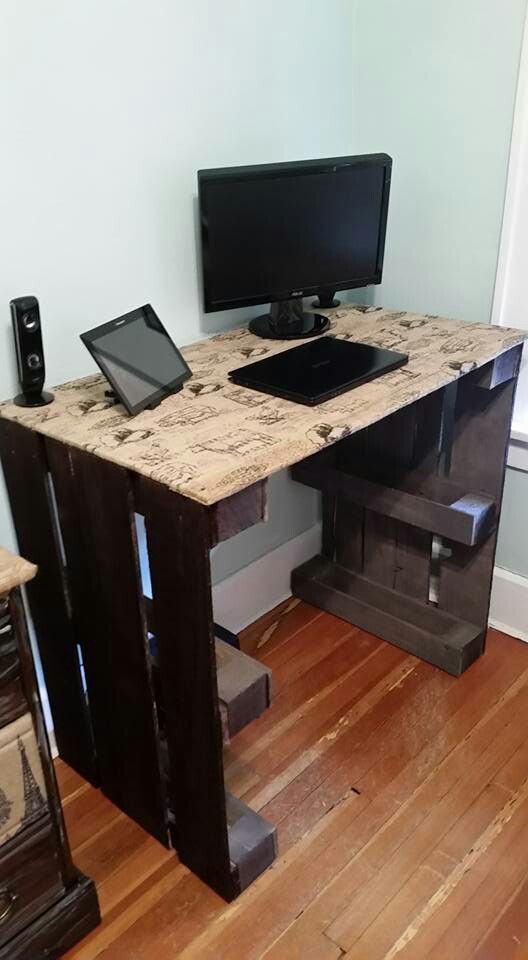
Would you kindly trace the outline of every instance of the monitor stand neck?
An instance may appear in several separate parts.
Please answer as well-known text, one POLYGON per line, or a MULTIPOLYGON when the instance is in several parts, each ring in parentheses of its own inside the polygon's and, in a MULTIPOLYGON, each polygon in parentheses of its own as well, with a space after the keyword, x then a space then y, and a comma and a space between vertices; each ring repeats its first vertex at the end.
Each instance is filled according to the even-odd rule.
POLYGON ((295 298, 272 303, 269 314, 257 317, 251 320, 249 326, 250 331, 258 336, 265 338, 286 340, 310 337, 322 334, 329 326, 329 319, 321 314, 304 312, 302 298, 295 298))

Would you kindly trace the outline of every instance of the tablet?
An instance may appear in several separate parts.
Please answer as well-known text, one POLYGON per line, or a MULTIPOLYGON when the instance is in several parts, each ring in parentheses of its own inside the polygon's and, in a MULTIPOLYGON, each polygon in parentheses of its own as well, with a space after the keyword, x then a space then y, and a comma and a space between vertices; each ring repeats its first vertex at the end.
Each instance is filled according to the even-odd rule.
POLYGON ((176 392, 191 375, 191 371, 150 304, 146 305, 81 334, 81 339, 111 385, 116 396, 124 405, 129 414, 133 415, 148 407, 155 406, 170 393, 176 392))

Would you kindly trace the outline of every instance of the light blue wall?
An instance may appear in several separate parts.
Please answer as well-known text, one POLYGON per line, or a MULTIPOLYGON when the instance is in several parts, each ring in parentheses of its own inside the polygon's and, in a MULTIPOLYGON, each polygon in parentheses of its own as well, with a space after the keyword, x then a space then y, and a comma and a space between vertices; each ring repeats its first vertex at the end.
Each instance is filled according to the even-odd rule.
POLYGON ((489 321, 504 199, 514 101, 526 0, 357 0, 355 7, 351 112, 354 125, 354 147, 359 151, 384 150, 394 158, 383 286, 375 289, 374 301, 391 307, 438 313, 469 320, 489 321))
POLYGON ((528 473, 513 469, 507 469, 504 496, 497 551, 497 564, 515 573, 528 577, 528 473))
MULTIPOLYGON (((350 132, 352 8, 348 0, 246 2, 242 0, 150 0, 53 0, 2 0, 0 7, 0 127, 4 136, 0 158, 0 399, 14 395, 16 382, 8 299, 34 293, 41 302, 49 385, 91 372, 95 366, 79 340, 79 332, 150 300, 177 342, 186 343, 252 315, 248 310, 203 316, 197 271, 196 170, 202 167, 277 161, 347 153, 353 149, 350 132)), ((287 509, 281 497, 288 478, 274 480, 270 498, 270 522, 216 554, 215 569, 223 576, 313 524, 316 515, 315 498, 309 494, 287 509)), ((13 545, 8 508, 0 480, 0 544, 13 545)))
MULTIPOLYGON (((489 321, 497 263, 518 68, 526 4, 525 0, 358 0, 355 4, 351 113, 356 151, 382 150, 392 154, 394 163, 383 285, 369 290, 369 300, 392 307, 437 313, 474 321, 489 321)), ((508 470, 496 563, 528 577, 528 474, 508 470)))
MULTIPOLYGON (((154 304, 176 340, 183 343, 244 318, 249 311, 206 316, 200 311, 193 202, 197 167, 381 150, 395 157, 384 285, 366 294, 389 306, 423 310, 483 321, 490 317, 525 0, 323 0, 270 0, 265 5, 233 0, 197 0, 185 5, 166 0, 93 1, 89 4, 58 0, 51 6, 36 0, 3 0, 0 9, 0 119, 6 147, 0 157, 0 317, 0 399, 14 394, 16 381, 7 300, 22 293, 35 293, 41 300, 50 384, 92 371, 92 363, 78 340, 79 332, 148 300, 154 304)), ((220 579, 313 524, 317 514, 316 498, 308 492, 300 500, 288 495, 289 481, 284 474, 271 481, 270 520, 215 551, 214 575, 220 579)), ((498 561, 528 574, 515 516, 528 500, 527 479, 509 476, 498 561)), ((13 544, 8 510, 0 481, 0 543, 13 544)))

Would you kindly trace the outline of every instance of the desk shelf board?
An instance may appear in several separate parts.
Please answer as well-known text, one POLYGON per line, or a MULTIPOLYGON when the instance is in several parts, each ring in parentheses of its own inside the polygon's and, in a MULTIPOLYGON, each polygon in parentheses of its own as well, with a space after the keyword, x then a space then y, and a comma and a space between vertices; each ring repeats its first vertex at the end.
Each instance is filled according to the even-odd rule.
POLYGON ((458 676, 484 649, 498 524, 520 349, 514 348, 502 358, 461 378, 457 384, 439 391, 386 418, 374 426, 295 466, 293 478, 323 491, 323 555, 292 573, 292 593, 388 640, 458 676))
MULTIPOLYGON (((253 658, 215 637, 215 648, 217 679, 223 742, 226 746, 234 736, 261 715, 271 705, 271 689, 272 685, 271 670, 253 658)), ((159 710, 164 713, 155 637, 151 638, 153 680, 159 710)), ((146 598, 148 608, 151 604, 150 598, 146 598)))
POLYGON ((294 480, 322 491, 333 496, 339 496, 373 512, 411 525, 469 546, 474 546, 491 530, 495 518, 496 504, 492 499, 477 493, 468 493, 447 504, 377 482, 364 476, 350 474, 345 470, 331 466, 318 455, 292 468, 292 476, 294 480))
POLYGON ((320 555, 299 567, 292 573, 292 588, 296 596, 396 645, 456 676, 460 675, 483 651, 483 632, 482 628, 452 616, 427 603, 423 603, 343 568, 320 555))

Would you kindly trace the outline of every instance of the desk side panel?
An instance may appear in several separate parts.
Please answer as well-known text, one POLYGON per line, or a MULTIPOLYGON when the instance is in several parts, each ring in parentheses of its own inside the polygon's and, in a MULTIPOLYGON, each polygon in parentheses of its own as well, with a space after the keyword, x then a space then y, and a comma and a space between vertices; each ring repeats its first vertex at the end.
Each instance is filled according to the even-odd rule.
POLYGON ((47 439, 48 457, 52 474, 66 557, 66 568, 72 608, 72 618, 81 644, 102 791, 118 806, 161 842, 168 844, 167 814, 159 752, 159 735, 150 668, 145 616, 137 550, 134 507, 130 479, 126 470, 94 456, 47 439))
POLYGON ((153 595, 153 603, 169 759, 171 806, 175 816, 173 840, 181 860, 224 897, 231 900, 240 890, 239 878, 232 873, 229 850, 223 767, 221 720, 218 701, 209 558, 210 520, 208 509, 153 481, 143 480, 141 498, 145 521, 153 595))
POLYGON ((20 552, 39 567, 37 576, 25 586, 52 711, 55 737, 61 757, 90 782, 98 785, 90 719, 84 695, 75 637, 71 621, 60 550, 55 512, 50 490, 49 473, 43 438, 34 432, 13 422, 0 418, 0 450, 4 474, 20 552))

